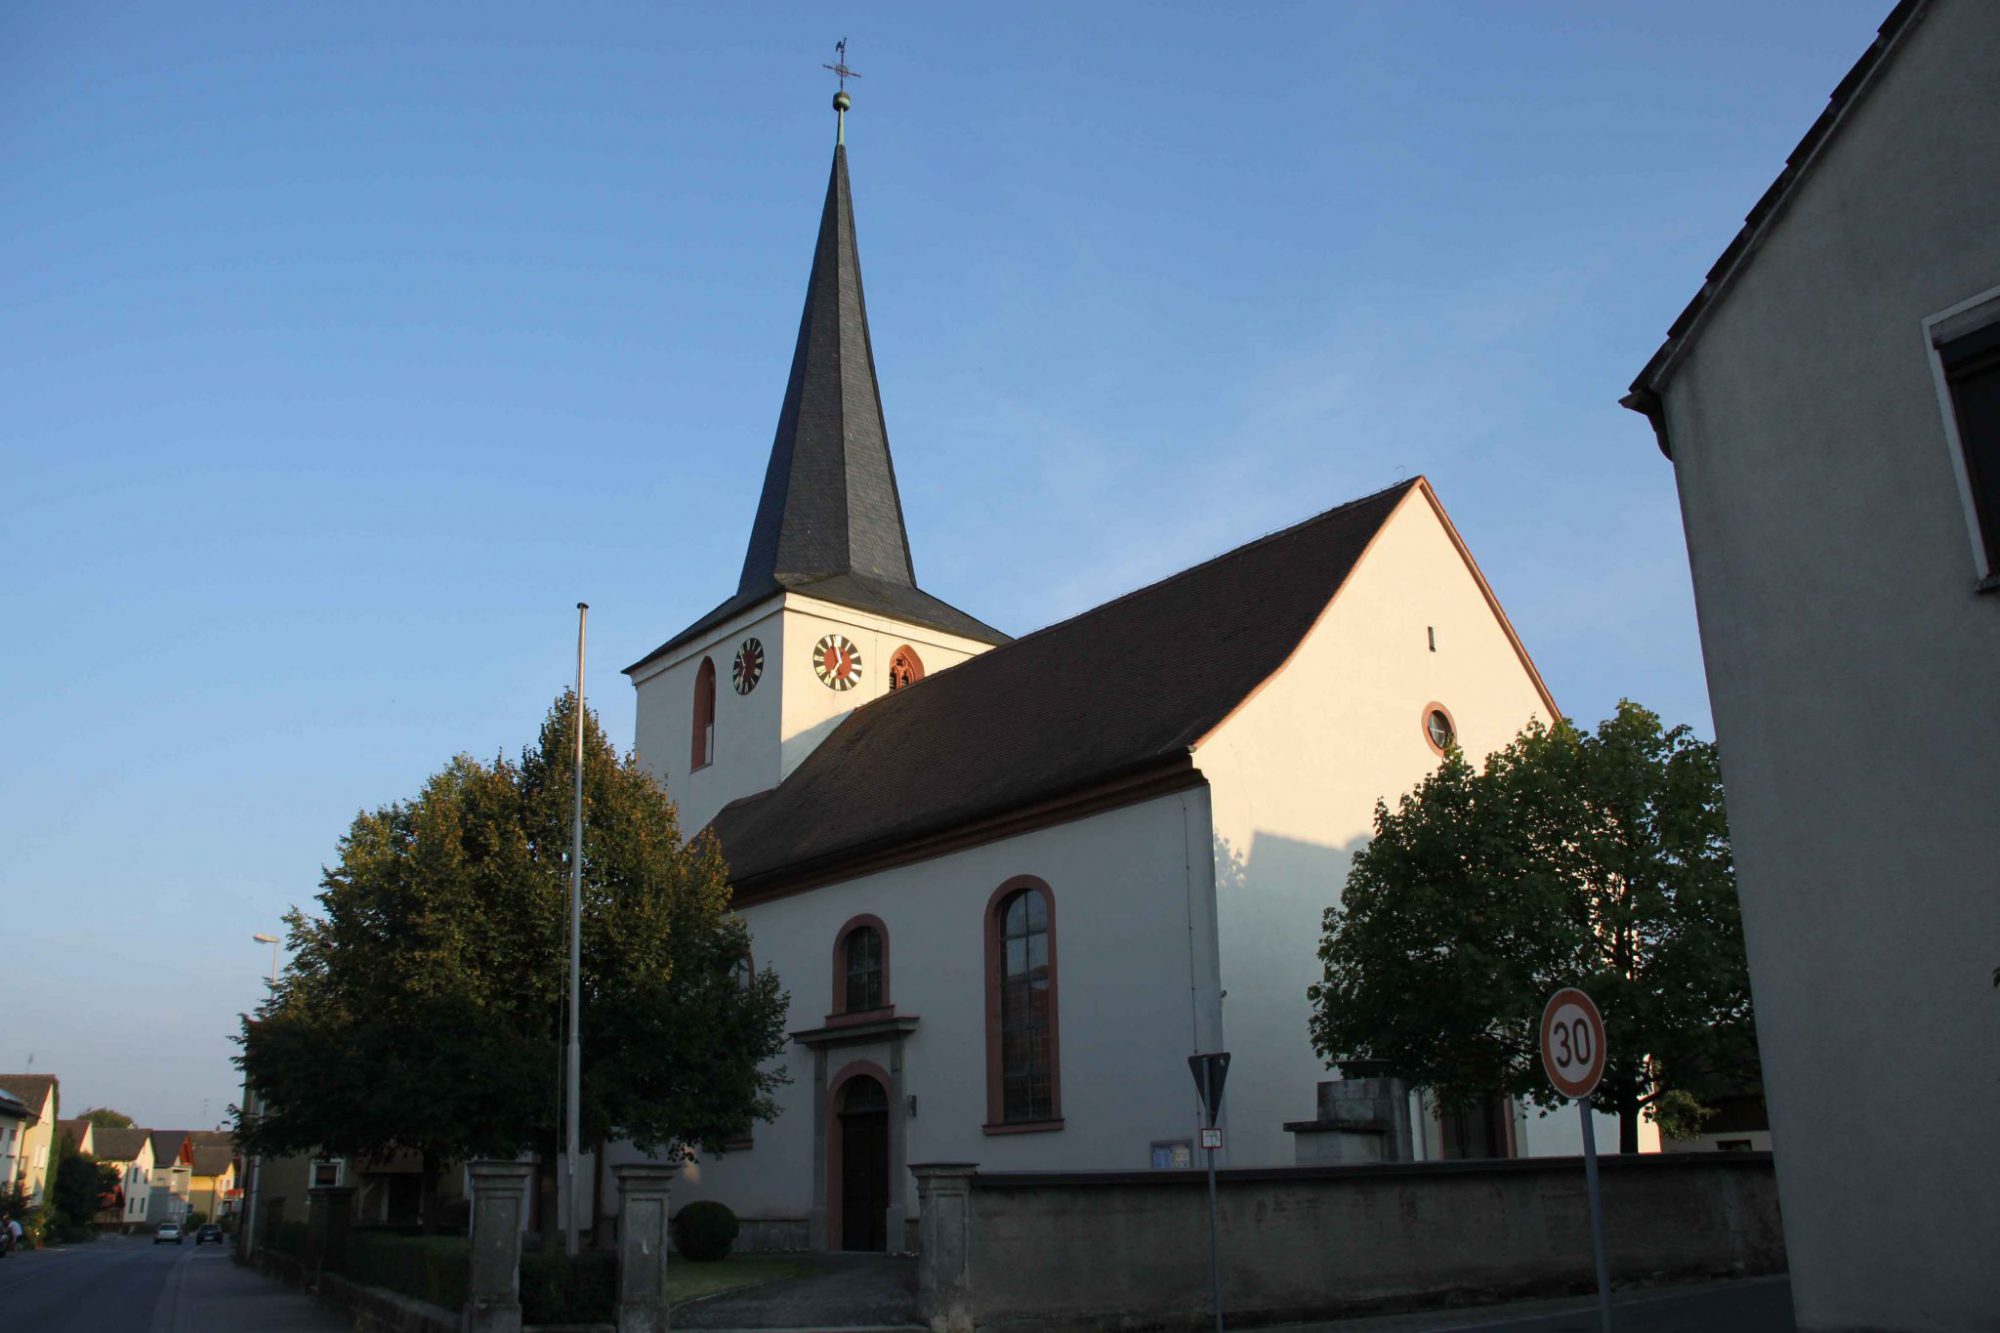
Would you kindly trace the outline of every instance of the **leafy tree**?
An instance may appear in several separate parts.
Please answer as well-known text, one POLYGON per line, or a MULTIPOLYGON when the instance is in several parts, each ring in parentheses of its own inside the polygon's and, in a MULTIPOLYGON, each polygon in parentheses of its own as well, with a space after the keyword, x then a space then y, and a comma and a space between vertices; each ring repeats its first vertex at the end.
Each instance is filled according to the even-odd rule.
POLYGON ((107 1197, 115 1195, 119 1179, 117 1167, 72 1152, 61 1157, 54 1174, 50 1196, 57 1236, 65 1241, 94 1237, 94 1219, 107 1197))
POLYGON ((1322 1059, 1381 1059, 1449 1104, 1503 1092, 1548 1107, 1560 1102, 1540 1068, 1538 1020, 1548 995, 1566 984, 1583 987, 1603 1011, 1610 1052, 1595 1104, 1620 1116, 1620 1151, 1636 1152, 1639 1115, 1676 1089, 1698 1104, 1704 1090, 1758 1084, 1751 1001, 1715 746, 1625 700, 1615 714, 1590 735, 1569 724, 1530 726, 1476 772, 1457 751, 1393 810, 1378 803, 1372 843, 1355 857, 1341 902, 1324 913, 1323 981, 1312 987, 1311 1038, 1322 1059))
MULTIPOLYGON (((243 1025, 241 1063, 261 1114, 240 1117, 239 1137, 252 1152, 319 1151, 365 1158, 404 1148, 424 1154, 427 1183, 445 1163, 536 1148, 547 1161, 558 1145, 559 1058, 565 1042, 574 696, 565 692, 518 763, 457 757, 412 800, 358 815, 322 881, 319 915, 288 915, 292 960, 271 998, 243 1025)), ((726 869, 711 838, 684 842, 667 792, 629 756, 619 759, 586 709, 581 1117, 586 1139, 629 1138, 647 1152, 719 1145, 776 1113, 772 1092, 784 1075, 759 1067, 783 1049, 786 1000, 774 973, 747 974, 748 931, 730 911, 726 869)))
POLYGON ((135 1121, 124 1113, 108 1108, 94 1108, 83 1111, 80 1118, 89 1122, 98 1129, 125 1129, 135 1127, 135 1121))

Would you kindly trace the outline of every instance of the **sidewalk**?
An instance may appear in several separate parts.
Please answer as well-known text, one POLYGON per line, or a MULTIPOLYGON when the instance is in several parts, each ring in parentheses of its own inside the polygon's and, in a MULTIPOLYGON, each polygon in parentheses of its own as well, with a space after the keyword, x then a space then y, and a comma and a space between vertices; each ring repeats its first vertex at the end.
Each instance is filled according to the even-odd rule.
POLYGON ((175 1266, 155 1309, 148 1333, 213 1333, 217 1330, 257 1330, 261 1333, 350 1333, 351 1322, 316 1304, 310 1296, 257 1271, 234 1264, 226 1247, 203 1247, 175 1266))
MULTIPOLYGON (((1676 1287, 1637 1288, 1613 1292, 1613 1326, 1617 1333, 1676 1333, 1681 1329, 1704 1333, 1790 1333, 1794 1328, 1788 1277, 1783 1275, 1676 1287)), ((1275 1326, 1287 1333, 1472 1333, 1489 1329, 1509 1333, 1596 1333, 1599 1326, 1596 1298, 1592 1296, 1314 1323, 1275 1326)))

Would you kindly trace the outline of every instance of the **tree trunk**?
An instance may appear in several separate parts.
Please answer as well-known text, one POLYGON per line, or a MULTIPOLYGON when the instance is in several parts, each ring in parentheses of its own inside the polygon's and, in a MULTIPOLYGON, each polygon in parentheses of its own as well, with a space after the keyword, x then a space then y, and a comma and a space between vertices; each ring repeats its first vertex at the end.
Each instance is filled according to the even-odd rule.
POLYGON ((1639 1150, 1640 1107, 1637 1090, 1622 1090, 1617 1094, 1615 1105, 1619 1127, 1619 1142, 1618 1151, 1622 1154, 1637 1154, 1639 1150))
POLYGON ((435 1154, 427 1150, 421 1154, 420 1178, 419 1218, 421 1233, 428 1235, 441 1230, 439 1195, 440 1164, 435 1154))

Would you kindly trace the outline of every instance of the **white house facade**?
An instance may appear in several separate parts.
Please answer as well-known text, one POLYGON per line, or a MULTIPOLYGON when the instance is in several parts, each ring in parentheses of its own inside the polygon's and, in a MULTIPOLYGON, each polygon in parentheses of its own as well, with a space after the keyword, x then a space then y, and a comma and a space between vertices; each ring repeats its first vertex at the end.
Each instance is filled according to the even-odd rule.
MULTIPOLYGON (((1321 921, 1370 831, 1375 803, 1410 790, 1455 744, 1477 759, 1557 708, 1427 481, 1401 482, 1016 641, 916 586, 869 347, 844 149, 837 147, 791 374, 738 592, 633 665, 639 759, 668 785, 688 831, 707 826, 718 837, 759 968, 774 968, 791 996, 792 1038, 776 1121, 687 1167, 676 1196, 729 1202, 756 1244, 909 1249, 917 1210, 911 1162, 977 1162, 982 1170, 1102 1171, 1194 1166, 1198 1107, 1188 1056, 1229 1050, 1222 1165, 1289 1166, 1302 1155, 1287 1124, 1311 1119, 1324 1069, 1307 1040, 1321 921)), ((1513 1115, 1487 1152, 1574 1151, 1574 1134, 1513 1115)), ((1413 1154, 1442 1155, 1435 1126, 1418 1125, 1413 1154)))
POLYGON ((2000 1162, 1950 1128, 2000 1122, 2000 862, 1992 795, 2000 786, 2000 226, 1999 8, 1985 0, 1908 0, 1896 7, 1625 400, 1651 418, 1679 488, 1728 806, 1799 1328, 1992 1329, 2000 1315, 2000 1162), (1949 1121, 1913 1111, 1912 1093, 1950 1106, 1949 1121))

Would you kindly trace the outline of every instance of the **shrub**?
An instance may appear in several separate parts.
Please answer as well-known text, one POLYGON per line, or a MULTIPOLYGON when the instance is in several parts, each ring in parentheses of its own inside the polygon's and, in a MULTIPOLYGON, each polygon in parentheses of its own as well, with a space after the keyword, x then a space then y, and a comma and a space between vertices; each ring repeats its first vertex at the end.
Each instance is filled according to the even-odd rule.
POLYGON ((617 1288, 617 1255, 614 1251, 584 1250, 572 1259, 560 1251, 523 1253, 520 1272, 520 1297, 524 1325, 547 1324, 581 1324, 610 1322, 616 1318, 617 1288))
POLYGON ((303 1254, 308 1225, 302 1220, 288 1220, 279 1222, 273 1230, 267 1245, 275 1253, 295 1258, 303 1254))
POLYGON ((711 1261, 727 1257, 739 1230, 737 1218, 729 1207, 717 1201, 695 1201, 687 1204, 673 1217, 670 1228, 674 1247, 685 1258, 692 1261, 711 1261))
POLYGON ((350 1232, 342 1275, 362 1284, 384 1288, 454 1312, 464 1309, 469 1289, 470 1243, 465 1237, 439 1236, 424 1237, 399 1235, 380 1230, 372 1229, 350 1232))
POLYGON ((208 1222, 208 1216, 203 1210, 191 1209, 184 1219, 184 1225, 190 1228, 198 1227, 208 1222))

